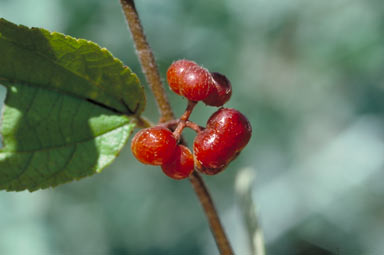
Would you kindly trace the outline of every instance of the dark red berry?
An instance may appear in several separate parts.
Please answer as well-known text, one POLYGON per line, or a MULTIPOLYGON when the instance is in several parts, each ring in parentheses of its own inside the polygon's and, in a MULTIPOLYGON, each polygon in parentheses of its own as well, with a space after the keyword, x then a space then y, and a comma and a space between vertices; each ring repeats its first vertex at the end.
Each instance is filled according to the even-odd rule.
POLYGON ((172 157, 175 151, 177 144, 176 140, 172 132, 168 129, 164 127, 157 126, 140 130, 133 138, 131 144, 131 149, 135 157, 141 162, 145 164, 157 165, 161 165, 169 161, 172 157))
POLYGON ((222 108, 213 114, 208 121, 206 129, 197 135, 194 141, 193 149, 195 157, 195 162, 197 169, 204 173, 211 175, 216 174, 221 171, 236 157, 249 141, 252 133, 251 127, 249 122, 245 116, 236 110, 232 109, 222 108))
POLYGON ((222 108, 212 114, 210 118, 208 119, 206 128, 213 129, 221 136, 223 135, 228 137, 232 137, 234 146, 237 151, 241 150, 246 146, 250 139, 252 131, 252 128, 247 118, 243 114, 238 111, 234 109, 228 108, 222 108))
POLYGON ((186 60, 180 60, 173 63, 170 67, 167 72, 167 79, 169 84, 171 88, 174 92, 183 96, 192 101, 199 101, 205 99, 211 92, 214 87, 213 80, 211 75, 208 70, 196 64, 195 62, 186 60))
POLYGON ((230 82, 225 75, 216 72, 212 72, 214 73, 211 73, 214 83, 214 87, 211 91, 211 92, 208 96, 208 97, 203 100, 204 103, 211 106, 216 106, 218 107, 223 105, 230 99, 232 92, 232 87, 230 82))
POLYGON ((192 153, 187 147, 182 145, 178 145, 171 160, 161 166, 163 171, 168 177, 179 180, 182 179, 186 178, 193 172, 194 168, 194 161, 192 153))
POLYGON ((212 76, 210 74, 206 69, 199 66, 192 66, 187 69, 184 73, 180 80, 181 81, 180 86, 180 91, 183 96, 192 101, 199 101, 205 99, 211 92, 214 87, 212 76))
POLYGON ((221 137, 219 137, 215 130, 211 129, 206 129, 200 132, 194 139, 193 150, 195 158, 195 162, 196 168, 200 171, 210 175, 218 173, 226 167, 228 163, 231 159, 232 149, 224 148, 226 149, 221 148, 221 137))
POLYGON ((173 91, 177 94, 181 95, 180 88, 180 77, 182 77, 185 70, 193 66, 198 66, 195 62, 182 59, 184 60, 178 60, 172 63, 170 67, 168 68, 167 73, 167 80, 170 87, 172 91, 173 91))

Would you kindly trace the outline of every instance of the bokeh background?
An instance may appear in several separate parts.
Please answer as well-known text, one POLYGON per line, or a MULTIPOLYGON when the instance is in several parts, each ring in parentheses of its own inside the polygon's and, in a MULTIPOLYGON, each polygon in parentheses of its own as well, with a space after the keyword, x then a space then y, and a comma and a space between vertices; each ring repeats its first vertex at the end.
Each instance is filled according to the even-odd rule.
MULTIPOLYGON (((251 184, 250 194, 253 202, 247 206, 256 210, 264 236, 267 253, 273 255, 361 254, 370 255, 384 254, 384 8, 382 0, 287 0, 198 0, 194 1, 142 0, 137 5, 147 36, 156 56, 163 76, 172 61, 181 58, 192 59, 211 70, 225 73, 233 84, 233 96, 227 106, 238 109, 250 118, 253 128, 253 138, 241 155, 223 174, 212 177, 205 177, 237 255, 252 254, 249 244, 249 219, 243 218, 242 195, 234 185, 240 176, 251 184)), ((176 182, 165 177, 157 167, 143 166, 134 160, 127 146, 118 159, 100 174, 52 189, 34 192, 0 193, 0 254, 10 255, 81 254, 141 255, 148 254, 218 254, 204 215, 188 180, 176 182)), ((109 50, 137 73, 145 85, 118 0, 0 0, 0 16, 15 23, 45 28, 94 41, 109 50)), ((215 109, 200 104, 190 118, 202 125, 215 109)), ((177 116, 183 112, 187 101, 174 95, 166 89, 177 116)), ((147 88, 148 102, 145 115, 155 122, 158 115, 151 93, 147 88)), ((187 138, 191 144, 193 133, 186 131, 187 138)), ((4 98, 5 89, 0 88, 0 100, 4 98)))

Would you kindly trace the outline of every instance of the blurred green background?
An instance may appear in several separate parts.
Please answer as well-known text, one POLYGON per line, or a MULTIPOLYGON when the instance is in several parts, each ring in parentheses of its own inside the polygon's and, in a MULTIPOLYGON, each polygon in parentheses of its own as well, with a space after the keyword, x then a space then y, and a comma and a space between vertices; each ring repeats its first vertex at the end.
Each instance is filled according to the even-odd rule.
MULTIPOLYGON (((167 68, 174 59, 185 58, 194 60, 210 70, 225 73, 233 84, 233 96, 227 106, 241 110, 250 120, 253 127, 253 137, 241 156, 222 174, 212 177, 205 177, 236 253, 240 255, 251 254, 246 229, 234 187, 236 176, 245 169, 256 176, 252 188, 252 195, 264 234, 268 254, 294 254, 303 255, 332 254, 353 254, 378 255, 384 253, 384 56, 384 6, 381 0, 335 0, 331 1, 299 0, 199 0, 195 1, 141 0, 137 4, 147 36, 156 56, 163 78, 167 68)), ((157 167, 143 166, 134 160, 128 146, 114 163, 98 175, 48 190, 14 193, 0 192, 0 254, 12 255, 73 254, 138 254, 218 254, 201 208, 188 181, 173 181, 164 176, 157 167)), ((94 41, 108 49, 136 72, 145 84, 118 1, 88 0, 0 0, 0 16, 18 24, 41 27, 94 41)), ((215 109, 200 104, 190 118, 202 125, 215 109)), ((152 96, 146 88, 149 101, 144 115, 156 122, 158 114, 152 96)), ((187 101, 174 95, 166 90, 178 116, 183 112, 187 101)), ((0 89, 0 100, 4 98, 5 89, 0 89)), ((190 143, 194 133, 186 131, 190 143)))

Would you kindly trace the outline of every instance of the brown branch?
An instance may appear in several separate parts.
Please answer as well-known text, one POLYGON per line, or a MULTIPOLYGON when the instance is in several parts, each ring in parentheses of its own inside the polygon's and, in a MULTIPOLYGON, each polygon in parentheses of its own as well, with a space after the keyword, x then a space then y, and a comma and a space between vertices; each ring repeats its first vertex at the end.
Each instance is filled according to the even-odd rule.
MULTIPOLYGON (((143 72, 154 95, 160 111, 160 123, 174 120, 174 115, 169 102, 166 96, 164 88, 162 83, 154 56, 144 34, 142 26, 133 0, 120 0, 121 5, 134 41, 137 53, 143 72)), ((228 255, 233 254, 230 244, 226 236, 210 195, 200 175, 196 171, 190 176, 190 180, 208 219, 210 227, 221 255, 228 255)))
POLYGON ((160 122, 163 122, 174 119, 174 115, 164 89, 155 60, 153 53, 146 39, 135 5, 133 0, 120 0, 121 5, 134 41, 136 50, 141 66, 142 70, 151 89, 155 97, 160 113, 160 122))
POLYGON ((208 219, 209 224, 214 236, 217 245, 221 255, 229 255, 234 254, 228 239, 223 228, 211 197, 207 189, 203 180, 199 174, 195 171, 190 177, 190 180, 203 208, 208 219))

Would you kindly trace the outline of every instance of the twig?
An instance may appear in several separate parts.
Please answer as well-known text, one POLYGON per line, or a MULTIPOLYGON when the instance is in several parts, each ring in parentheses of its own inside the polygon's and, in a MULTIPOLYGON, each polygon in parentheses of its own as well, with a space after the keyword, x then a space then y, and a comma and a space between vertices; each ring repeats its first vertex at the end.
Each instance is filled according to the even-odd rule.
POLYGON ((157 102, 160 113, 160 122, 164 122, 175 118, 164 89, 155 60, 153 53, 146 39, 135 5, 133 0, 120 0, 121 5, 129 27, 136 48, 136 52, 140 62, 142 70, 151 89, 157 102))
POLYGON ((190 180, 201 203, 207 217, 217 245, 221 255, 229 255, 234 254, 232 250, 231 246, 222 226, 220 219, 217 213, 210 195, 201 176, 195 171, 191 176, 190 180))
MULTIPOLYGON (((138 57, 144 74, 158 104, 161 117, 160 118, 160 123, 174 120, 174 115, 169 102, 166 96, 164 88, 162 83, 154 56, 144 34, 142 26, 133 0, 120 0, 121 5, 134 41, 138 57)), ((203 207, 218 247, 222 255, 228 255, 233 254, 233 252, 220 221, 209 193, 200 175, 196 171, 191 175, 190 180, 197 195, 203 207)))

